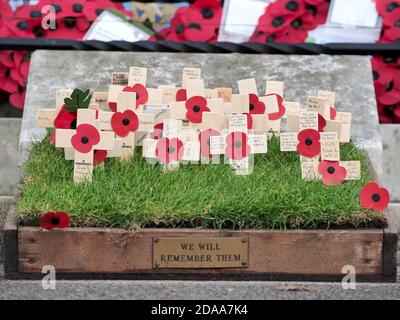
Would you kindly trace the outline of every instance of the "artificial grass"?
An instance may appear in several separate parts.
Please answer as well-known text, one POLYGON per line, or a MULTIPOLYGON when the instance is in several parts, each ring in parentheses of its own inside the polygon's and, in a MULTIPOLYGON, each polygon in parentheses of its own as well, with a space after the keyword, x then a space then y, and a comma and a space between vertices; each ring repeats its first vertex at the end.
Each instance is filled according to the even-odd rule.
POLYGON ((254 172, 248 176, 237 176, 228 165, 181 165, 178 171, 165 172, 159 164, 151 165, 141 155, 141 148, 137 148, 134 158, 125 163, 113 158, 107 159, 104 168, 96 167, 92 183, 83 183, 75 185, 73 181, 73 161, 65 161, 63 150, 58 150, 48 143, 48 138, 33 145, 31 156, 23 168, 25 174, 21 189, 21 195, 16 204, 16 212, 22 224, 37 225, 40 216, 49 211, 64 211, 69 213, 74 226, 95 226, 133 228, 148 227, 192 227, 240 229, 244 228, 267 229, 291 229, 381 227, 387 223, 382 213, 363 209, 359 203, 359 191, 371 179, 363 152, 356 148, 353 142, 341 146, 341 160, 360 160, 362 170, 361 179, 357 181, 346 181, 341 185, 329 187, 324 186, 321 181, 306 182, 301 179, 299 156, 296 152, 279 152, 279 138, 273 136, 268 145, 268 153, 255 155, 254 172))

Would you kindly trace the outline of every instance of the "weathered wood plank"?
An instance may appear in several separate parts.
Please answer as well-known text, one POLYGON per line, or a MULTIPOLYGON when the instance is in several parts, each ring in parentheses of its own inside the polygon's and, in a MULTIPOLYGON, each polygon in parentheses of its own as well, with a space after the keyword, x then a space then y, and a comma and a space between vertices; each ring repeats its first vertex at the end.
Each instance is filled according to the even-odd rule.
POLYGON ((396 220, 393 213, 389 211, 385 213, 388 225, 383 231, 384 232, 383 247, 383 280, 388 281, 396 281, 397 273, 397 254, 398 234, 398 230, 396 220))
POLYGON ((4 269, 5 273, 9 273, 18 272, 18 229, 17 220, 15 215, 12 209, 10 209, 7 214, 4 226, 3 236, 4 250, 4 259, 5 257, 4 269))
POLYGON ((382 252, 383 230, 307 230, 267 231, 259 230, 227 231, 180 229, 143 229, 136 232, 130 232, 122 229, 74 228, 63 230, 46 231, 31 227, 20 227, 19 232, 19 272, 40 272, 43 265, 50 264, 55 266, 57 272, 86 273, 137 273, 170 274, 174 273, 187 274, 243 274, 266 274, 329 275, 340 275, 343 265, 353 265, 358 275, 382 275, 382 252), (206 237, 245 236, 249 237, 249 268, 205 269, 152 269, 152 237, 206 237))

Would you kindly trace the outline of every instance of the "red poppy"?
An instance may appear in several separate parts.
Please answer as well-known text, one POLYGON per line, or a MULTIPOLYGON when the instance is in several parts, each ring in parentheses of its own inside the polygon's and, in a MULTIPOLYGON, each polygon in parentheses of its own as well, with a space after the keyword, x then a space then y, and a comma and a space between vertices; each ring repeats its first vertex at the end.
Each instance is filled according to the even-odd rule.
POLYGON ((108 153, 107 152, 106 150, 94 150, 94 162, 93 160, 94 165, 98 165, 105 161, 106 158, 108 153))
POLYGON ((176 96, 176 101, 185 101, 187 100, 187 96, 186 89, 182 88, 178 90, 177 89, 176 96))
POLYGON ((391 14, 397 12, 398 15, 400 15, 400 2, 397 0, 377 0, 376 3, 376 8, 380 16, 382 16, 384 19, 385 21, 386 16, 391 14))
POLYGON ((399 84, 400 71, 393 68, 392 72, 393 72, 391 77, 385 76, 388 80, 385 84, 382 84, 378 81, 374 81, 375 93, 378 101, 385 105, 391 105, 395 104, 400 101, 400 82, 399 84))
POLYGON ((249 110, 250 114, 264 114, 265 112, 265 104, 261 101, 259 101, 259 99, 257 95, 255 94, 249 94, 249 110))
POLYGON ((336 109, 334 107, 330 107, 330 120, 335 120, 336 116, 336 109))
POLYGON ((146 103, 148 100, 148 92, 146 88, 146 87, 141 84, 137 83, 131 87, 127 86, 123 89, 123 92, 135 92, 136 94, 136 108, 140 107, 138 106, 141 105, 146 104, 146 103))
POLYGON ((70 223, 70 218, 68 214, 64 212, 48 212, 40 218, 39 225, 40 223, 41 228, 49 230, 56 228, 60 229, 69 227, 70 223))
POLYGON ((307 2, 305 6, 306 10, 306 12, 302 17, 302 18, 304 22, 304 27, 310 30, 314 28, 319 25, 327 23, 326 22, 327 16, 329 9, 329 2, 324 0, 311 1, 305 0, 307 2))
POLYGON ((225 154, 229 159, 234 160, 241 160, 247 157, 250 153, 250 147, 248 144, 248 136, 243 132, 239 131, 235 131, 228 134, 225 141, 226 143, 225 154))
POLYGON ((54 126, 55 128, 64 129, 74 129, 76 128, 77 118, 77 111, 67 111, 65 108, 68 106, 64 104, 56 117, 54 121, 54 126))
POLYGON ((163 123, 158 123, 160 124, 155 125, 152 133, 151 134, 151 138, 154 139, 160 139, 162 137, 163 131, 163 123))
POLYGON ((384 29, 383 34, 379 42, 386 43, 400 43, 400 28, 398 27, 394 27, 392 28, 384 29))
MULTIPOLYGON (((269 94, 265 96, 272 96, 270 95, 276 96, 278 103, 279 110, 277 112, 271 113, 268 114, 268 119, 271 120, 277 120, 283 117, 286 111, 286 110, 283 104, 283 100, 281 96, 273 93, 274 94, 269 94)), ((267 111, 268 109, 268 104, 266 107, 267 111)))
POLYGON ((311 158, 316 156, 320 154, 320 147, 321 149, 320 140, 320 133, 317 131, 313 129, 304 129, 298 133, 298 140, 299 142, 297 146, 297 150, 302 156, 311 158))
POLYGON ((162 138, 158 140, 156 147, 156 155, 160 161, 161 163, 168 164, 172 162, 173 161, 178 161, 182 158, 184 151, 184 147, 182 142, 180 139, 176 138, 168 139, 170 138, 162 138))
POLYGON ((276 16, 284 15, 290 15, 299 16, 303 14, 305 10, 305 4, 303 0, 285 0, 281 1, 277 1, 273 3, 269 4, 268 9, 270 13, 276 16))
POLYGON ((210 110, 207 106, 207 101, 204 97, 200 96, 193 96, 187 100, 185 104, 187 110, 186 116, 187 120, 188 120, 193 123, 201 123, 202 121, 202 116, 203 112, 210 112, 210 110))
MULTIPOLYGON (((289 26, 281 33, 277 42, 296 43, 304 43, 308 36, 308 32, 305 30, 299 27, 294 28, 291 26, 289 26)), ((297 19, 292 22, 302 21, 297 19)))
POLYGON ((201 155, 205 157, 209 157, 210 155, 210 137, 213 136, 220 136, 220 134, 217 130, 211 129, 205 129, 199 133, 200 147, 200 151, 201 155))
POLYGON ((346 170, 344 167, 340 166, 338 161, 329 161, 323 160, 325 161, 320 162, 318 169, 320 174, 322 175, 322 180, 324 184, 328 186, 341 184, 345 180, 346 174, 346 170))
POLYGON ((318 131, 320 132, 324 132, 324 128, 325 128, 327 123, 325 119, 322 115, 318 114, 318 131))
POLYGON ((93 126, 89 124, 82 124, 76 127, 76 134, 72 136, 71 141, 73 148, 79 152, 83 153, 87 153, 91 151, 93 146, 99 143, 100 139, 100 135, 98 130, 93 126))
POLYGON ((108 102, 108 106, 111 111, 113 112, 117 112, 117 103, 115 102, 108 102))
POLYGON ((374 182, 370 182, 365 185, 360 192, 360 202, 363 208, 369 209, 373 209, 379 211, 383 211, 388 206, 390 199, 390 195, 387 189, 381 188, 378 184, 374 182))
POLYGON ((26 92, 24 88, 19 87, 19 91, 14 93, 11 93, 9 97, 9 101, 12 106, 18 109, 23 109, 24 107, 25 98, 26 92))
POLYGON ((276 31, 282 30, 289 26, 292 21, 295 20, 296 17, 293 15, 286 16, 282 15, 277 15, 279 16, 272 14, 268 9, 269 5, 266 9, 265 13, 261 16, 260 17, 258 21, 258 29, 264 32, 269 33, 278 32, 276 31))
POLYGON ((134 111, 130 110, 126 110, 123 112, 116 112, 112 115, 111 122, 111 126, 116 135, 121 137, 125 137, 130 133, 128 132, 132 132, 136 131, 139 125, 139 121, 138 117, 134 111))

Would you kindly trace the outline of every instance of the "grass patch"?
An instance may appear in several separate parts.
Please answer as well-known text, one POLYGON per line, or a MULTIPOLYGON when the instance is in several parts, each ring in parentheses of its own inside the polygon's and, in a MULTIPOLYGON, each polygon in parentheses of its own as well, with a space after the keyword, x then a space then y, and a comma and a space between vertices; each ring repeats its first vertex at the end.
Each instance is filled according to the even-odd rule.
POLYGON ((34 144, 30 159, 24 167, 25 178, 21 186, 21 194, 16 206, 17 214, 22 224, 36 225, 40 216, 47 211, 64 211, 70 213, 74 226, 98 226, 132 228, 149 227, 192 227, 240 229, 245 228, 291 229, 380 227, 386 224, 383 214, 363 209, 359 203, 359 191, 367 182, 371 180, 363 152, 356 148, 352 142, 341 146, 341 160, 361 160, 362 178, 358 181, 347 181, 340 186, 325 187, 321 181, 309 182, 302 181, 298 154, 294 152, 279 152, 279 138, 273 137, 269 142, 268 154, 255 155, 254 172, 248 176, 236 176, 228 165, 182 165, 179 170, 165 173, 159 164, 152 165, 140 156, 141 149, 137 148, 135 156, 130 162, 123 163, 116 159, 107 159, 104 168, 95 167, 93 183, 73 184, 73 161, 65 161, 63 150, 57 150, 45 139, 41 142, 34 144))

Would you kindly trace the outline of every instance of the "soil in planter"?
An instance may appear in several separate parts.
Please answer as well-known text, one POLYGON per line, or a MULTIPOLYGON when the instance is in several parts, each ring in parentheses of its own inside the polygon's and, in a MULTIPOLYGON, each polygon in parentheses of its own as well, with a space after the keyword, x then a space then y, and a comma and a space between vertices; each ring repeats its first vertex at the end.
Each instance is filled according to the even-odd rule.
POLYGON ((353 142, 341 146, 341 160, 360 160, 362 170, 361 179, 356 181, 346 181, 339 186, 325 187, 321 181, 306 182, 302 180, 298 152, 279 152, 279 138, 274 137, 269 142, 267 154, 256 155, 253 174, 246 176, 237 176, 228 165, 181 165, 178 171, 164 172, 160 164, 150 165, 141 155, 141 148, 137 148, 134 158, 125 163, 113 158, 107 159, 104 168, 96 167, 94 171, 93 182, 75 185, 73 181, 73 162, 64 160, 64 151, 49 144, 48 137, 39 143, 34 144, 30 158, 23 168, 25 177, 21 187, 21 193, 16 206, 17 214, 22 224, 38 225, 39 216, 49 211, 64 211, 70 214, 74 226, 91 226, 132 228, 147 227, 193 227, 238 229, 243 228, 266 229, 294 229, 383 227, 386 223, 383 213, 363 209, 359 203, 359 191, 371 178, 363 152, 355 147, 353 142))

